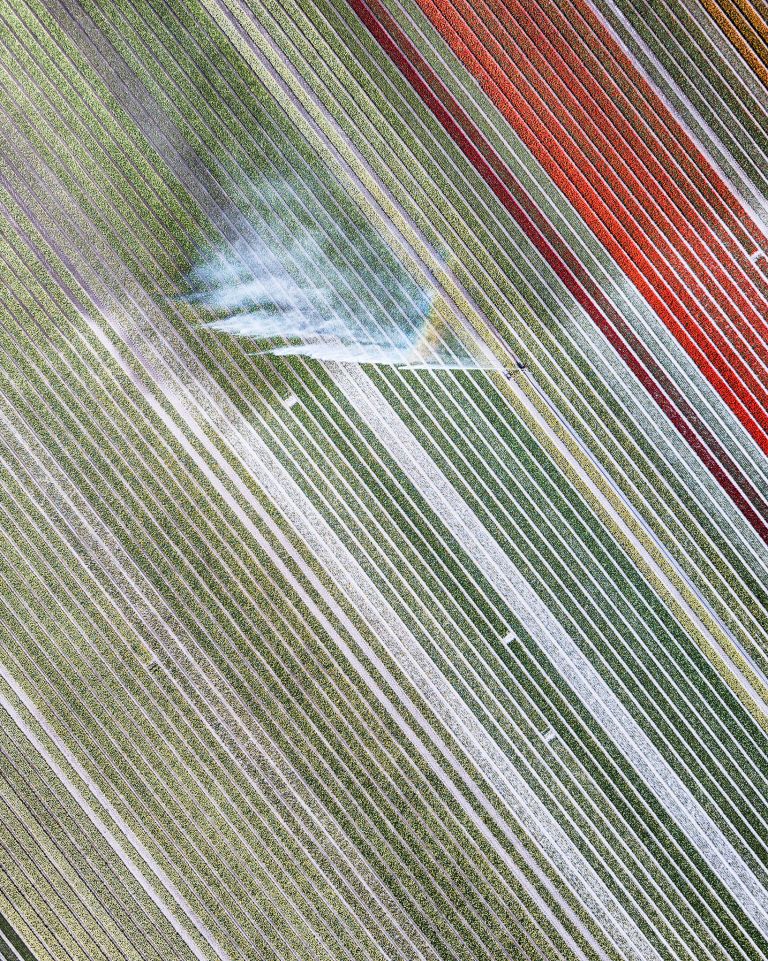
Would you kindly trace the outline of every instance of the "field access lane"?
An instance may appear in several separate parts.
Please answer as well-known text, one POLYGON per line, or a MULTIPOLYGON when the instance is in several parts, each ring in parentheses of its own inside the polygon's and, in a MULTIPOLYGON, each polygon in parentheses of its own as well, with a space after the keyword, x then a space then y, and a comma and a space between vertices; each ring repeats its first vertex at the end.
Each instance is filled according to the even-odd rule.
MULTIPOLYGON (((761 537, 768 543, 768 504, 745 476, 710 429, 672 381, 542 213, 525 188, 500 157, 380 0, 349 0, 350 5, 380 45, 524 232, 557 276, 588 314, 733 500, 761 537)), ((765 443, 768 438, 761 429, 756 428, 765 443)))

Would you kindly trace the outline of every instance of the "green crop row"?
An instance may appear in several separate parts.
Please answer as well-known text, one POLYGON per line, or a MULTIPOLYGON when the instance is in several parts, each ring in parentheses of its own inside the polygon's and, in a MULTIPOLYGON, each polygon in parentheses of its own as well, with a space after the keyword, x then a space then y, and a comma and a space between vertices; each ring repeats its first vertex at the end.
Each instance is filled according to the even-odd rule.
MULTIPOLYGON (((422 106, 405 89, 396 73, 355 18, 341 18, 328 3, 301 9, 269 10, 290 38, 290 47, 280 39, 299 68, 304 56, 314 72, 306 75, 327 108, 421 230, 439 249, 447 240, 454 252, 450 264, 481 310, 496 322, 548 392, 592 446, 596 437, 606 452, 599 455, 605 468, 615 475, 641 511, 645 502, 662 512, 662 523, 645 513, 672 554, 681 562, 723 616, 739 631, 739 625, 722 599, 733 589, 758 619, 760 601, 752 600, 743 583, 760 596, 760 589, 725 537, 717 532, 690 492, 630 416, 617 417, 616 400, 596 372, 595 357, 581 356, 561 333, 561 327, 577 336, 579 310, 540 281, 541 268, 533 269, 525 258, 537 259, 515 231, 504 235, 497 220, 470 207, 455 177, 446 173, 449 165, 460 171, 481 198, 487 193, 453 146, 442 138, 422 106), (693 512, 697 522, 686 529, 667 504, 675 503, 671 491, 693 512), (693 536, 701 537, 701 547, 695 547, 695 565, 685 559, 693 536), (622 473, 640 490, 641 500, 621 477, 622 473), (661 497, 658 484, 669 484, 670 495, 661 497), (510 258, 510 239, 522 253, 510 258), (701 551, 702 547, 712 555, 709 561, 701 551), (708 579, 715 576, 715 590, 708 579)), ((626 390, 615 380, 611 388, 626 400, 626 390)), ((581 350, 591 350, 581 337, 581 350)), ((759 632, 758 620, 751 621, 759 632)))

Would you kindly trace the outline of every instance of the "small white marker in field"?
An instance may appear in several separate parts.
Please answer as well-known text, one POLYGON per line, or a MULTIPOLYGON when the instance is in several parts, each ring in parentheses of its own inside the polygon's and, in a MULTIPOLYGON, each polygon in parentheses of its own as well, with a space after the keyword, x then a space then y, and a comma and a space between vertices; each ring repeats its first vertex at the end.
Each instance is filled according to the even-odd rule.
POLYGON ((543 733, 542 738, 545 743, 550 743, 556 736, 556 732, 553 728, 549 728, 543 733))
POLYGON ((749 257, 750 261, 754 264, 762 257, 768 257, 768 255, 763 249, 759 249, 752 253, 749 257))
POLYGON ((287 409, 291 409, 298 401, 298 395, 292 394, 284 401, 284 404, 287 409))
POLYGON ((505 637, 503 643, 506 645, 513 643, 517 638, 515 633, 510 631, 505 637))

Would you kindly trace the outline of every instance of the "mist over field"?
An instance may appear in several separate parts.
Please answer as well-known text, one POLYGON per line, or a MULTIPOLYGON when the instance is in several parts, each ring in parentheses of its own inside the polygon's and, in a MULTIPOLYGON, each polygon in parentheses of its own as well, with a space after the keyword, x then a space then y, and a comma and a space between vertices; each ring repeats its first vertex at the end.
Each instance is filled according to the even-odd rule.
POLYGON ((198 309, 207 328, 254 341, 259 353, 301 356, 321 361, 451 369, 478 369, 487 367, 489 362, 474 357, 444 323, 440 330, 431 317, 433 293, 419 287, 391 256, 380 261, 369 256, 363 265, 370 282, 361 290, 358 264, 355 278, 346 257, 360 257, 364 238, 339 232, 330 237, 296 222, 289 224, 273 217, 259 225, 250 225, 234 243, 213 253, 190 272, 186 282, 191 291, 184 299, 198 309))

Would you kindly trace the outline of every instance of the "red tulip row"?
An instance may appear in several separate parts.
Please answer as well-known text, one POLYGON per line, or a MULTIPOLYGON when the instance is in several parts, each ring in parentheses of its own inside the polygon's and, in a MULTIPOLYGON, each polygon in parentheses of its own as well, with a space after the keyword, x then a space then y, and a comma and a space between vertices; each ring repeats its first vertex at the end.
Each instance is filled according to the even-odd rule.
POLYGON ((420 6, 565 195, 766 453, 768 449, 768 333, 765 279, 748 257, 755 250, 768 248, 768 242, 738 209, 737 201, 708 164, 631 64, 618 60, 616 47, 592 14, 580 10, 581 0, 554 5, 547 0, 524 4, 514 0, 419 0, 420 6), (647 102, 637 105, 620 89, 617 79, 647 102))
MULTIPOLYGON (((463 110, 395 20, 378 0, 349 0, 351 6, 493 191, 575 298, 598 325, 608 339, 761 535, 768 542, 768 506, 647 349, 541 213, 527 191, 507 167, 471 119, 463 110)), ((768 450, 768 436, 760 434, 763 425, 750 420, 746 411, 744 418, 752 424, 768 450)), ((698 347, 699 355, 708 360, 704 351, 698 347)))

